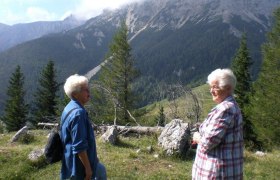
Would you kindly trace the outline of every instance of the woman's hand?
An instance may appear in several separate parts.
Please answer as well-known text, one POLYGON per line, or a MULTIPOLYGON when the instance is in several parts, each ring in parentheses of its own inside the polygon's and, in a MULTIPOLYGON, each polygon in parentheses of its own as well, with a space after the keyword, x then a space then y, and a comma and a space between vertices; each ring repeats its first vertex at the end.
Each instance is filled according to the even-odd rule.
POLYGON ((83 151, 79 153, 78 152, 78 156, 84 166, 85 170, 85 175, 86 173, 85 180, 90 180, 92 176, 92 171, 88 157, 87 152, 85 151, 83 151))
POLYGON ((199 132, 194 132, 193 137, 193 142, 194 142, 198 144, 200 143, 200 141, 201 137, 199 132))

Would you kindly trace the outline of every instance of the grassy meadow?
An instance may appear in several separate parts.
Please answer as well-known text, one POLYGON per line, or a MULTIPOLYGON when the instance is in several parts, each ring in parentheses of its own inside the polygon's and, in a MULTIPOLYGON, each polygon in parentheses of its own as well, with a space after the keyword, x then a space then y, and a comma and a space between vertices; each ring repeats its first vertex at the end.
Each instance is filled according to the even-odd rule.
MULTIPOLYGON (((188 117, 187 116, 187 112, 190 112, 193 104, 193 100, 191 99, 190 95, 185 96, 184 94, 183 96, 179 98, 174 102, 173 103, 167 100, 166 99, 146 106, 137 110, 136 112, 140 112, 140 117, 137 117, 137 119, 141 125, 146 125, 150 126, 153 125, 157 125, 156 119, 156 115, 157 117, 159 112, 159 108, 161 105, 164 109, 164 113, 166 117, 166 123, 170 122, 173 118, 172 109, 174 109, 174 105, 175 103, 178 107, 177 108, 177 115, 178 115, 180 119, 184 120, 186 122, 194 122, 193 120, 188 117)), ((216 104, 212 101, 212 97, 209 90, 209 85, 205 84, 192 89, 192 92, 195 94, 199 101, 201 109, 201 114, 199 120, 203 121, 209 112, 215 105, 216 104)))
MULTIPOLYGON (((130 137, 120 137, 118 144, 114 146, 102 143, 97 135, 97 140, 98 154, 100 161, 106 165, 108 175, 108 179, 137 179, 141 180, 148 179, 157 179, 161 180, 166 179, 191 179, 191 169, 194 157, 194 151, 190 152, 187 157, 183 158, 177 157, 169 157, 165 156, 160 147, 157 146, 157 135, 151 135, 153 136, 130 137), (152 152, 146 148, 150 146, 152 147, 152 152)), ((6 180, 13 179, 31 179, 54 180, 59 179, 60 163, 49 165, 45 163, 43 158, 36 162, 31 162, 28 158, 28 154, 35 149, 43 148, 47 140, 48 130, 34 130, 29 133, 34 137, 32 141, 27 143, 20 142, 12 144, 8 142, 15 133, 1 134, 0 137, 0 179, 6 180)), ((245 158, 244 179, 270 179, 268 180, 279 179, 280 175, 280 150, 275 150, 262 157, 259 157, 252 152, 246 151, 245 154, 245 158)))

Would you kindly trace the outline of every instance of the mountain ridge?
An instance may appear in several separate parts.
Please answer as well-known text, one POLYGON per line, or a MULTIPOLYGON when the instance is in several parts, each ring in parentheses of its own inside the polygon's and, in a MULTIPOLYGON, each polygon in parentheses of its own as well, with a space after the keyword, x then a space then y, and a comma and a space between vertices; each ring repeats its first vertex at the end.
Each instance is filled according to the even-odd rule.
POLYGON ((57 33, 69 30, 78 26, 79 26, 85 22, 78 20, 73 16, 72 15, 68 17, 61 21, 40 21, 29 23, 24 23, 16 24, 11 26, 3 24, 0 27, 0 52, 4 51, 21 43, 35 39, 51 33, 57 33))

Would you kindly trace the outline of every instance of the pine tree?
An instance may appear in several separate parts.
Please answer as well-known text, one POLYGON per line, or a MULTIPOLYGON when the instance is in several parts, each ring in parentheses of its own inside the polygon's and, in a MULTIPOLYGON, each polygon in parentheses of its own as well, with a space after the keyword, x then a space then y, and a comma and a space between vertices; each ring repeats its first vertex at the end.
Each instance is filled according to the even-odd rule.
POLYGON ((254 87, 254 94, 251 99, 251 107, 250 116, 252 119, 257 131, 259 139, 263 142, 266 148, 269 148, 280 144, 279 133, 280 135, 280 120, 279 116, 280 112, 280 73, 280 7, 274 12, 275 23, 272 30, 267 37, 267 41, 262 48, 264 57, 260 73, 256 82, 253 87, 254 87))
POLYGON ((58 99, 56 109, 56 114, 62 114, 60 113, 64 110, 65 106, 72 100, 64 93, 63 97, 58 99))
MULTIPOLYGON (((113 112, 112 108, 114 103, 117 106, 117 118, 119 124, 125 124, 129 122, 129 115, 127 110, 131 111, 133 106, 134 96, 133 98, 131 83, 135 79, 137 72, 134 67, 134 62, 131 53, 131 48, 128 42, 128 32, 127 27, 123 21, 121 28, 115 35, 111 44, 109 52, 107 56, 106 64, 102 67, 100 77, 100 83, 107 91, 110 95, 111 102, 107 102, 111 105, 105 108, 107 112, 113 112), (107 109, 110 108, 111 110, 107 109)), ((103 97, 102 94, 98 96, 103 97)))
POLYGON ((157 117, 156 116, 157 125, 160 126, 164 127, 166 123, 166 118, 164 113, 164 109, 163 106, 160 106, 159 111, 159 113, 157 117))
POLYGON ((249 51, 247 47, 247 40, 245 34, 243 34, 240 45, 239 49, 238 49, 232 62, 232 69, 237 79, 237 84, 235 90, 236 100, 241 108, 241 109, 249 103, 249 94, 251 91, 251 83, 250 66, 252 65, 252 61, 250 55, 249 56, 249 51))
POLYGON ((44 68, 41 73, 41 76, 39 80, 39 87, 38 87, 36 92, 35 93, 35 98, 33 114, 32 123, 36 126, 38 122, 46 122, 54 119, 56 115, 57 105, 57 97, 58 99, 57 93, 59 86, 57 82, 56 81, 56 72, 55 70, 53 61, 49 61, 47 65, 44 68))
POLYGON ((257 140, 257 136, 255 132, 254 131, 253 125, 247 114, 245 109, 249 104, 249 97, 252 91, 252 82, 250 72, 250 66, 252 65, 252 61, 247 46, 247 41, 246 36, 247 35, 243 34, 240 44, 240 46, 236 53, 234 58, 232 62, 232 69, 237 79, 237 84, 235 90, 236 100, 240 107, 242 112, 244 125, 244 139, 247 146, 254 147, 258 144, 257 140))
POLYGON ((7 92, 8 99, 7 99, 4 112, 4 117, 3 115, 2 119, 5 124, 8 131, 16 131, 23 127, 25 124, 27 120, 28 109, 28 105, 26 104, 24 99, 25 93, 24 88, 24 76, 21 70, 20 66, 17 66, 14 73, 12 75, 9 82, 9 86, 7 92))

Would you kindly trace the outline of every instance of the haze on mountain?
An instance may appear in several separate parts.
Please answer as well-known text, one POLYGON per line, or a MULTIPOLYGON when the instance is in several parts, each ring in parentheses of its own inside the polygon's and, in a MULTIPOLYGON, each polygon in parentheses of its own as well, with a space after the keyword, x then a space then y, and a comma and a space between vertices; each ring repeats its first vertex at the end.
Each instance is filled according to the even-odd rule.
MULTIPOLYGON (((259 70, 261 62, 261 45, 265 40, 266 33, 271 27, 273 10, 280 5, 279 0, 238 0, 234 1, 230 0, 151 0, 142 2, 133 3, 113 11, 108 10, 75 28, 55 34, 51 34, 23 43, 4 51, 0 55, 0 76, 3 87, 7 87, 9 78, 16 65, 20 65, 25 76, 26 87, 28 90, 27 97, 32 97, 32 93, 36 87, 36 83, 40 70, 50 59, 54 61, 58 71, 59 81, 63 82, 68 75, 75 73, 85 74, 103 61, 112 37, 124 19, 128 26, 130 42, 137 67, 141 71, 141 76, 135 84, 139 92, 145 94, 142 105, 146 104, 155 100, 152 95, 155 83, 163 83, 180 82, 184 84, 196 84, 205 83, 207 74, 217 67, 229 67, 233 56, 238 46, 242 33, 246 32, 248 45, 253 62, 253 73, 255 77, 259 70)), ((1 88, 0 93, 0 104, 1 110, 5 99, 6 88, 1 88)), ((0 24, 0 34, 7 27, 0 24)))
POLYGON ((78 26, 84 23, 84 21, 76 19, 75 17, 71 15, 63 20, 64 21, 44 21, 29 23, 18 24, 10 26, 4 24, 0 24, 0 52, 4 51, 14 46, 22 43, 28 41, 38 38, 51 33, 57 33, 69 30, 78 26))

